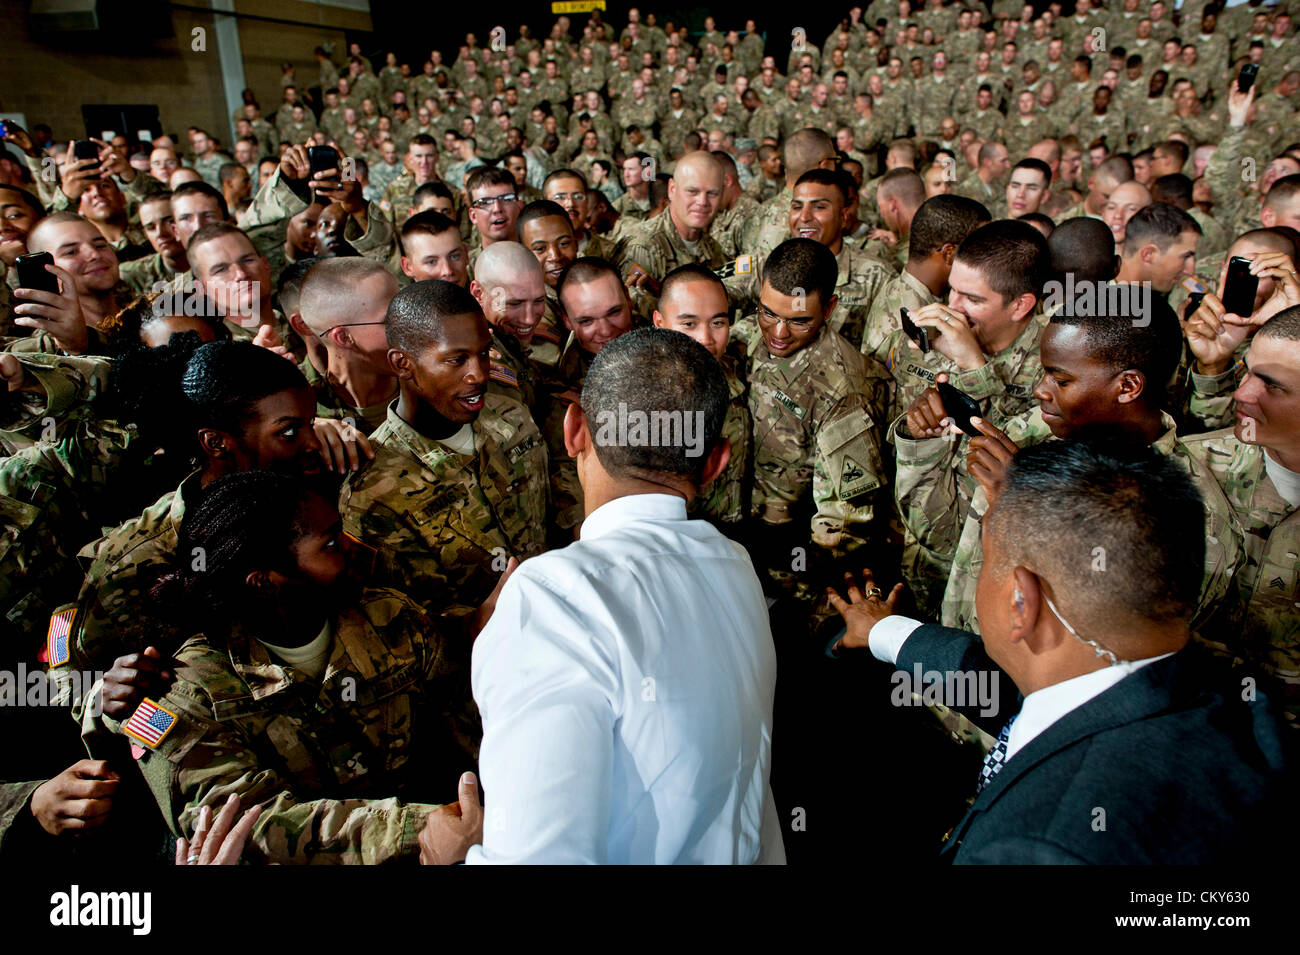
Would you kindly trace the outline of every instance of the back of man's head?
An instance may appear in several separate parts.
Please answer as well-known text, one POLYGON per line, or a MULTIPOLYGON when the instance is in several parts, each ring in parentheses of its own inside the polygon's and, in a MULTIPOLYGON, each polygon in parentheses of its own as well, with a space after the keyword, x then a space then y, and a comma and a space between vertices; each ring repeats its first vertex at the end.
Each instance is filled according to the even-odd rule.
POLYGON ((1164 202, 1175 206, 1185 211, 1191 209, 1193 202, 1193 184, 1191 179, 1181 173, 1173 173, 1158 177, 1151 184, 1150 189, 1151 201, 1156 202, 1164 202))
POLYGON ((797 181, 798 177, 810 169, 815 168, 822 162, 835 156, 836 150, 833 140, 826 132, 808 126, 792 134, 783 149, 783 160, 788 181, 797 181))
POLYGON ((1114 278, 1118 270, 1114 236, 1109 227, 1101 220, 1088 217, 1078 217, 1066 220, 1056 227, 1048 239, 1052 270, 1059 281, 1069 274, 1073 275, 1075 282, 1105 282, 1114 278))
POLYGON ((958 245, 980 226, 991 220, 991 214, 987 208, 976 200, 956 194, 941 194, 923 201, 912 220, 909 244, 909 257, 923 259, 933 254, 948 243, 958 245))
POLYGON ((654 328, 633 329, 606 345, 595 357, 582 388, 581 404, 599 463, 613 479, 661 480, 664 474, 699 480, 708 455, 720 441, 730 393, 720 364, 703 346, 680 332, 654 328), (624 422, 626 433, 620 433, 619 422, 624 422))
POLYGON ((1124 258, 1138 254, 1144 246, 1153 245, 1163 254, 1185 232, 1203 233, 1200 225, 1187 213, 1168 203, 1154 202, 1138 210, 1130 219, 1125 229, 1124 258))
MULTIPOLYGON (((1093 640, 1122 659, 1139 659, 1153 655, 1149 637, 1151 629, 1185 624, 1197 605, 1204 571, 1205 509, 1199 492, 1183 468, 1149 447, 1112 438, 1105 441, 1066 440, 1045 442, 1022 450, 1011 460, 1000 496, 984 519, 986 572, 1001 581, 1019 567, 1035 575, 1052 599, 1061 617, 1084 639, 1093 640), (1097 571, 1100 547, 1106 571, 1097 571)), ((1051 618, 1051 609, 1042 606, 1039 616, 1051 618)), ((989 609, 980 605, 981 619, 989 609)))
POLYGON ((476 282, 485 289, 490 290, 507 284, 513 280, 522 278, 534 273, 538 282, 542 281, 542 269, 535 255, 521 243, 510 241, 495 242, 483 250, 475 264, 474 277, 476 282))

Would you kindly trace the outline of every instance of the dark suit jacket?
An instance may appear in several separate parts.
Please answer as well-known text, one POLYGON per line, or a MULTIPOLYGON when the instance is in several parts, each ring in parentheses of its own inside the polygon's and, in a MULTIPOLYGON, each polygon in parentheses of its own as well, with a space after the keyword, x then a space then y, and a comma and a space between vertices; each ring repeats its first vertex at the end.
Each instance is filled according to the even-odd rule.
MULTIPOLYGON (((1059 720, 1015 754, 980 795, 947 840, 941 858, 956 863, 1198 864, 1248 860, 1269 854, 1282 834, 1282 814, 1295 797, 1291 742, 1262 690, 1253 702, 1244 702, 1241 682, 1202 664, 1193 650, 1185 650, 1140 669, 1059 720)), ((908 671, 917 663, 929 671, 997 669, 976 636, 927 624, 907 638, 896 665, 908 671)), ((1002 687, 1013 685, 999 670, 1002 687)))

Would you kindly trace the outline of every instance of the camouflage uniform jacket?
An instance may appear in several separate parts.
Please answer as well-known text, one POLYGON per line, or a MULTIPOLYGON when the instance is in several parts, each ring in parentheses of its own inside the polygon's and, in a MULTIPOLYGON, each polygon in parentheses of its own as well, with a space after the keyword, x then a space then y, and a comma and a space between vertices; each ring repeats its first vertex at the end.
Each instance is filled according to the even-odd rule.
POLYGON ((691 516, 705 517, 721 524, 735 524, 745 519, 749 512, 749 494, 752 484, 749 468, 751 453, 752 422, 748 406, 748 389, 740 373, 744 358, 732 352, 738 351, 738 341, 724 354, 722 362, 729 390, 730 399, 721 435, 730 442, 731 456, 726 469, 712 482, 702 488, 690 507, 691 516))
POLYGON ((896 274, 888 264, 844 240, 837 259, 838 272, 835 292, 838 302, 830 321, 831 327, 841 334, 855 349, 860 349, 868 319, 874 303, 896 274))
POLYGON ((152 643, 167 653, 174 645, 159 640, 157 623, 143 621, 141 615, 148 605, 147 594, 157 575, 169 571, 176 560, 180 526, 184 518, 187 502, 192 503, 201 490, 201 472, 196 471, 184 480, 177 490, 167 493, 139 515, 82 548, 78 555, 87 571, 75 603, 59 608, 58 612, 76 608, 69 627, 69 659, 66 665, 51 665, 50 677, 61 690, 59 701, 80 713, 79 703, 68 694, 70 676, 76 671, 108 670, 117 656, 140 651, 152 643))
POLYGON ((511 334, 494 327, 491 330, 492 340, 490 352, 489 389, 521 403, 526 407, 536 420, 538 394, 537 389, 537 373, 529 357, 529 349, 511 334))
POLYGON ((883 403, 884 379, 870 374, 866 359, 830 328, 823 328, 816 339, 787 358, 772 358, 754 320, 745 320, 744 336, 748 338, 749 406, 754 428, 754 470, 753 513, 768 524, 779 525, 795 520, 798 512, 811 513, 811 540, 839 554, 853 549, 867 537, 863 531, 876 514, 876 494, 887 481, 880 453, 877 410, 883 403))
POLYGON ((1234 583, 1234 593, 1202 632, 1207 638, 1226 642, 1287 684, 1286 711, 1293 724, 1300 709, 1300 557, 1300 512, 1281 497, 1266 470, 1264 448, 1239 441, 1230 429, 1185 438, 1188 453, 1210 471, 1228 499, 1243 530, 1245 556, 1234 583))
POLYGON ((525 408, 517 402, 488 392, 483 410, 472 426, 476 455, 463 455, 419 433, 397 415, 395 401, 389 408, 387 421, 370 436, 376 457, 366 469, 353 475, 341 489, 340 506, 346 533, 375 551, 374 579, 379 583, 400 582, 413 598, 437 613, 453 607, 458 614, 479 606, 493 588, 509 555, 522 559, 542 551, 547 523, 547 453, 542 437, 525 408))
POLYGON ((629 231, 620 264, 625 282, 637 266, 659 283, 675 267, 690 263, 698 263, 713 269, 720 267, 726 259, 717 241, 706 231, 698 241, 694 253, 690 250, 675 228, 670 213, 667 210, 629 231))
POLYGON ((717 242, 725 258, 733 258, 744 252, 743 236, 749 222, 758 212, 760 205, 758 201, 742 192, 730 209, 718 213, 710 227, 709 233, 717 242))
POLYGON ((316 417, 343 421, 350 424, 359 432, 368 436, 386 420, 390 398, 365 408, 358 409, 351 406, 334 385, 329 381, 328 374, 318 371, 307 356, 298 365, 312 390, 316 401, 316 417))
MULTIPOLYGON (((417 836, 434 804, 418 797, 435 792, 429 783, 469 763, 478 746, 467 714, 474 716, 462 653, 441 637, 433 620, 399 592, 368 590, 357 607, 335 611, 325 625, 333 640, 326 669, 320 679, 280 661, 245 627, 191 637, 177 652, 176 681, 156 705, 172 717, 160 740, 146 748, 138 764, 170 826, 179 834, 192 833, 202 807, 219 808, 231 793, 238 793, 244 805, 265 804, 243 857, 250 861, 305 864, 376 864, 417 854, 417 836)), ((104 726, 119 733, 122 727, 109 717, 83 723, 84 735, 104 726)))
MULTIPOLYGON (((891 340, 894 333, 901 331, 900 308, 906 308, 913 311, 938 300, 920 280, 905 269, 901 273, 890 279, 875 298, 867 318, 860 350, 884 366, 888 364, 891 340)), ((889 416, 892 421, 898 415, 894 413, 889 416)))
POLYGON ((757 215, 750 220, 748 231, 744 234, 743 247, 759 260, 763 260, 778 245, 789 237, 789 220, 791 203, 793 199, 793 189, 786 185, 782 190, 762 204, 757 215))
MULTIPOLYGON (((1201 494, 1206 508, 1206 547, 1204 575, 1199 603, 1193 621, 1194 631, 1223 600, 1244 557, 1241 530, 1232 508, 1216 483, 1210 469, 1192 455, 1177 434, 1174 419, 1162 411, 1163 434, 1151 445, 1156 451, 1171 458, 1189 473, 1201 494)), ((975 609, 976 584, 982 564, 981 521, 988 508, 988 500, 982 486, 977 486, 962 526, 943 599, 941 618, 944 625, 979 632, 975 609)), ((1003 429, 1018 446, 1025 447, 1053 438, 1036 408, 1007 422, 1003 429)), ((1081 553, 1079 572, 1094 572, 1104 565, 1104 552, 1089 547, 1086 553, 1081 553)))

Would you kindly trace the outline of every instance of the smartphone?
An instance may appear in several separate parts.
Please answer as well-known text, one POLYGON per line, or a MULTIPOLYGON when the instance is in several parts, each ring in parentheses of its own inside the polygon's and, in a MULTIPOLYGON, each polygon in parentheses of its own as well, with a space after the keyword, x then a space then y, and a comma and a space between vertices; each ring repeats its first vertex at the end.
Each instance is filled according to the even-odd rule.
POLYGON ((1237 87, 1240 92, 1244 94, 1250 90, 1256 79, 1259 69, 1258 64, 1252 63, 1247 63, 1242 67, 1237 80, 1237 87))
POLYGON ((1234 256, 1229 260, 1222 299, 1225 311, 1247 318, 1253 313, 1255 298, 1257 294, 1259 281, 1258 276, 1251 275, 1249 271, 1251 260, 1244 257, 1234 256))
MULTIPOLYGON (((74 141, 74 158, 77 160, 93 160, 98 161, 99 157, 99 148, 94 142, 87 140, 74 141)), ((101 178, 97 167, 91 177, 96 179, 101 178)))
POLYGON ((48 252, 36 252, 19 255, 15 260, 19 287, 49 292, 57 295, 59 291, 59 284, 57 276, 46 270, 44 266, 53 264, 52 254, 48 252))
POLYGON ((972 417, 981 416, 982 412, 977 402, 963 392, 946 382, 937 382, 936 386, 943 404, 945 414, 950 417, 958 428, 969 436, 979 436, 983 434, 971 422, 972 417))
POLYGON ((1200 306, 1206 293, 1205 291, 1198 291, 1190 294, 1187 299, 1183 314, 1185 318, 1190 318, 1197 310, 1200 306))
POLYGON ((310 171, 313 176, 318 172, 341 169, 338 151, 334 147, 328 146, 310 146, 309 151, 309 157, 310 171))
POLYGON ((907 308, 901 306, 900 311, 901 326, 905 335, 914 342, 923 354, 930 350, 930 337, 934 330, 919 326, 913 321, 907 308))
POLYGON ((4 120, 0 120, 0 138, 7 138, 10 134, 10 127, 8 122, 4 120))

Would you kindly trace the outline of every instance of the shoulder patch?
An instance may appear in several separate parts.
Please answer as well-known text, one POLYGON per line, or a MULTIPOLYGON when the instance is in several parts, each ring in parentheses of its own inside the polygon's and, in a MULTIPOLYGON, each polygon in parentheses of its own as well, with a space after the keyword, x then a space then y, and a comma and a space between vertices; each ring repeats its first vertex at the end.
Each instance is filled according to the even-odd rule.
POLYGON ((533 337, 537 338, 557 344, 562 344, 562 340, 559 335, 550 330, 539 325, 534 331, 533 337))
POLYGON ((46 661, 51 668, 68 664, 70 657, 70 644, 72 624, 76 613, 76 606, 51 614, 45 650, 46 661))
POLYGON ((517 375, 513 370, 504 364, 495 361, 490 362, 489 379, 509 385, 513 387, 518 387, 517 375))
POLYGON ((122 727, 124 733, 152 749, 156 749, 166 736, 176 725, 179 719, 178 715, 149 699, 145 698, 132 715, 122 727))

